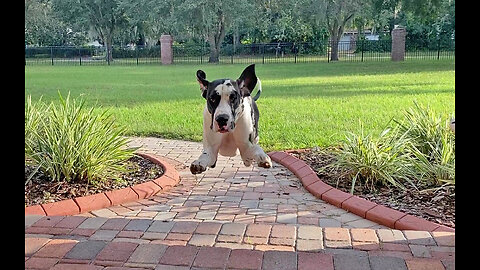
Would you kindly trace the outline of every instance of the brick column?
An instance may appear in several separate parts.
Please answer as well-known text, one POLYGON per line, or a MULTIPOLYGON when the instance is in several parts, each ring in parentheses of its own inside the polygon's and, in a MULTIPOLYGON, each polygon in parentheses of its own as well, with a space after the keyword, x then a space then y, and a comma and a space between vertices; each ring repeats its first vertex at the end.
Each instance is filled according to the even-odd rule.
POLYGON ((405 44, 406 30, 403 28, 396 28, 392 30, 392 39, 391 60, 393 61, 404 61, 405 55, 405 44))
POLYGON ((164 64, 172 64, 173 62, 173 51, 172 47, 173 39, 171 35, 163 35, 160 37, 161 47, 161 63, 164 64))

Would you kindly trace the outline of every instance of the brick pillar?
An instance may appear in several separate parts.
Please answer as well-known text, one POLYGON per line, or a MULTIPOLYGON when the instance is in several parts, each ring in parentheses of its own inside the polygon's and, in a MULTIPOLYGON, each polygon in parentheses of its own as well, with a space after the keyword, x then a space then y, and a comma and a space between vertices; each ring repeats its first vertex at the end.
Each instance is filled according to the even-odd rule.
POLYGON ((392 39, 391 60, 393 61, 404 61, 405 55, 405 42, 406 32, 405 28, 396 28, 392 30, 392 39))
POLYGON ((160 37, 161 47, 161 63, 164 64, 172 64, 173 62, 173 51, 172 47, 173 39, 171 35, 163 35, 160 37))

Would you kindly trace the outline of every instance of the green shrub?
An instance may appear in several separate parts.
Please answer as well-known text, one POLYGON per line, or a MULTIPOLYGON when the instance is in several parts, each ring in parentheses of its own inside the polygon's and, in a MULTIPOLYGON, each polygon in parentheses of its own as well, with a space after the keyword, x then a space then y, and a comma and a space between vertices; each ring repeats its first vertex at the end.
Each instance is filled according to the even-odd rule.
POLYGON ((53 102, 47 106, 40 101, 32 103, 30 95, 27 99, 25 110, 25 157, 28 164, 36 166, 54 181, 87 181, 92 184, 100 181, 106 177, 115 178, 123 169, 122 163, 133 155, 134 149, 126 148, 127 138, 121 136, 126 128, 116 125, 112 116, 105 110, 100 113, 94 112, 93 108, 85 109, 85 100, 71 100, 69 93, 65 100, 60 94, 60 104, 56 106, 53 102))

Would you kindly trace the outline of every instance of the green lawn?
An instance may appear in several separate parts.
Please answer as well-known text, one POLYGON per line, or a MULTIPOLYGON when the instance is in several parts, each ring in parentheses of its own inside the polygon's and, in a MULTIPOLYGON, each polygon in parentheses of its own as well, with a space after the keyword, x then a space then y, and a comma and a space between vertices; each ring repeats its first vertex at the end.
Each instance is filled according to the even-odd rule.
MULTIPOLYGON (((437 112, 448 115, 453 114, 455 109, 455 65, 453 60, 428 60, 418 61, 410 60, 405 62, 325 63, 278 64, 257 64, 256 71, 262 82, 263 92, 257 103, 260 111, 260 144, 268 151, 273 150, 336 145, 345 137, 345 132, 360 132, 360 120, 368 132, 379 133, 393 116, 401 118, 403 110, 413 106, 413 101, 433 107, 437 112)), ((58 100, 58 90, 65 97, 70 90, 72 98, 83 95, 89 106, 109 108, 120 124, 127 125, 129 135, 156 136, 197 141, 202 141, 202 113, 205 101, 201 96, 195 76, 196 69, 204 69, 208 79, 229 78, 236 79, 247 64, 219 65, 204 64, 200 65, 182 65, 162 66, 158 65, 132 66, 25 66, 25 93, 35 100, 42 96, 45 101, 58 100)))

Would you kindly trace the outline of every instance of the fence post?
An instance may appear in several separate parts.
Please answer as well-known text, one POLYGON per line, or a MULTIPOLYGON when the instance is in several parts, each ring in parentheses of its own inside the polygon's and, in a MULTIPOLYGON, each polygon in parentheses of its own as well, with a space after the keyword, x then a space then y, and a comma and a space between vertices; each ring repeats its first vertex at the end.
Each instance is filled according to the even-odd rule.
POLYGON ((365 61, 364 60, 364 46, 365 40, 361 40, 361 62, 365 61))
POLYGON ((326 45, 327 53, 327 61, 329 64, 330 60, 330 55, 329 44, 331 49, 331 41, 329 40, 327 40, 327 47, 326 45))
POLYGON ((392 30, 392 39, 391 60, 394 61, 404 61, 405 59, 405 42, 406 32, 405 28, 401 28, 399 27, 392 30))
POLYGON ((50 49, 51 53, 51 61, 52 67, 54 65, 53 52, 53 48, 51 45, 50 49))
POLYGON ((263 44, 262 49, 262 64, 265 64, 265 44, 263 44))
POLYGON ((440 54, 440 38, 438 38, 437 47, 437 60, 439 60, 440 54))
POLYGON ((293 62, 297 63, 297 52, 296 43, 294 42, 293 46, 295 57, 294 56, 295 61, 293 62))

